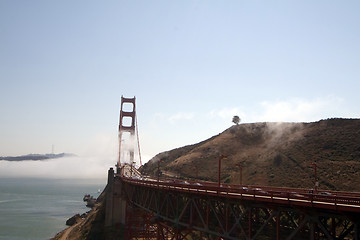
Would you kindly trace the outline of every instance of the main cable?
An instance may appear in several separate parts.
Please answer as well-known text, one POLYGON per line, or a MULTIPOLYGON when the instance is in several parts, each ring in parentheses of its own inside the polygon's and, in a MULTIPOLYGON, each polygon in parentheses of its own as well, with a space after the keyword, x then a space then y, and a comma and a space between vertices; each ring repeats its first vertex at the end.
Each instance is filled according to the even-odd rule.
POLYGON ((135 113, 135 117, 136 125, 135 123, 136 127, 136 132, 137 136, 138 150, 139 154, 140 166, 142 166, 141 154, 140 149, 140 145, 138 131, 138 127, 137 116, 135 113))

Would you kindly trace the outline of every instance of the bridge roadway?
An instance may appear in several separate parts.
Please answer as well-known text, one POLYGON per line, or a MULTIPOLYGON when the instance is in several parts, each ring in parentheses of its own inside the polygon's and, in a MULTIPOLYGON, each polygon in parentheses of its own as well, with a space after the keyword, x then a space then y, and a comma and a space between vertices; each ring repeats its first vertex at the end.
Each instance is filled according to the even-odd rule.
POLYGON ((133 209, 131 214, 127 213, 127 239, 244 239, 360 239, 360 193, 354 192, 328 191, 320 190, 316 193, 311 193, 311 189, 272 187, 224 184, 202 181, 190 181, 161 178, 157 179, 140 176, 127 176, 115 174, 114 182, 121 186, 121 194, 130 205, 127 209, 133 209), (141 214, 131 220, 131 215, 135 215, 136 209, 149 213, 148 220, 144 220, 137 226, 153 226, 136 233, 134 219, 145 215, 141 214), (157 229, 155 234, 153 229, 157 229))
POLYGON ((270 202, 276 204, 295 206, 303 206, 315 208, 331 209, 336 211, 347 212, 360 212, 360 192, 348 192, 321 190, 314 194, 312 189, 289 188, 279 187, 249 186, 245 185, 221 184, 219 188, 219 183, 199 181, 186 181, 174 179, 160 179, 144 178, 135 176, 131 177, 126 177, 122 176, 122 181, 135 185, 171 191, 191 193, 201 195, 225 197, 231 199, 237 199, 261 202, 265 203, 270 202))

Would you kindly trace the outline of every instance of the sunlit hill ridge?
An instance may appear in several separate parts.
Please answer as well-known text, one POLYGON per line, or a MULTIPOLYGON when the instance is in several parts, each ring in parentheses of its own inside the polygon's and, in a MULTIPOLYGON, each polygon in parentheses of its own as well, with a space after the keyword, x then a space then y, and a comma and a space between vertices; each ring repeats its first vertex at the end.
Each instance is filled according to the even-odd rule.
POLYGON ((306 123, 255 123, 235 125, 219 134, 199 143, 160 153, 143 166, 141 170, 145 174, 155 176, 160 159, 160 169, 162 176, 175 177, 186 179, 198 179, 212 181, 217 181, 218 167, 218 160, 220 155, 226 155, 227 159, 222 159, 221 178, 222 182, 238 184, 240 173, 238 165, 242 165, 242 184, 247 185, 253 185, 310 188, 314 187, 314 170, 311 164, 316 162, 319 188, 342 191, 360 191, 360 119, 329 119, 316 122, 306 123))

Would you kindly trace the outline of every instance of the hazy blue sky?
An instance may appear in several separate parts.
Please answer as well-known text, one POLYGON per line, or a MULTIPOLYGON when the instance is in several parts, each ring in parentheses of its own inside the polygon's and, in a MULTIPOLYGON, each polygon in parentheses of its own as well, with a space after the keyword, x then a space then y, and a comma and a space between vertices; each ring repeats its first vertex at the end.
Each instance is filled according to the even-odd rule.
POLYGON ((239 115, 243 123, 269 121, 285 121, 306 122, 335 117, 358 118, 360 97, 360 1, 243 1, 239 0, 213 1, 162 0, 96 1, 0 0, 0 156, 50 152, 54 143, 55 152, 70 152, 85 156, 95 156, 106 159, 111 164, 116 162, 117 133, 121 95, 137 98, 137 111, 143 160, 147 160, 159 152, 198 142, 221 132, 232 125, 232 115, 239 115))

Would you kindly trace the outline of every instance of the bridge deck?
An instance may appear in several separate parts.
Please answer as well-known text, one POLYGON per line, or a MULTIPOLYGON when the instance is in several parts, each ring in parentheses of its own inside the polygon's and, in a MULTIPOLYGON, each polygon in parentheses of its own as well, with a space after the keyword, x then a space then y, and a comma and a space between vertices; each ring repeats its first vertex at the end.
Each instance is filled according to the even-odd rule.
POLYGON ((243 185, 221 184, 219 188, 217 183, 201 181, 185 181, 173 179, 167 179, 161 178, 159 181, 151 178, 131 177, 121 177, 123 181, 131 184, 170 191, 191 193, 192 194, 204 195, 221 197, 225 197, 231 199, 238 199, 283 205, 302 206, 314 208, 329 209, 336 211, 347 212, 360 212, 360 193, 354 192, 326 191, 319 190, 318 193, 311 193, 311 189, 286 188, 280 187, 264 187, 243 185))
MULTIPOLYGON (((329 191, 321 190, 315 193, 310 189, 306 189, 225 184, 203 181, 189 181, 165 178, 156 179, 142 176, 139 173, 135 175, 112 175, 114 186, 114 201, 120 197, 128 204, 126 210, 126 224, 129 235, 127 239, 142 239, 156 233, 157 239, 169 239, 165 235, 161 238, 161 234, 169 234, 178 239, 191 239, 184 236, 191 233, 195 239, 256 239, 260 237, 266 239, 344 239, 349 238, 360 239, 360 193, 354 192, 329 191), (132 233, 139 238, 130 237, 132 233)), ((118 206, 112 203, 108 206, 118 206)))

